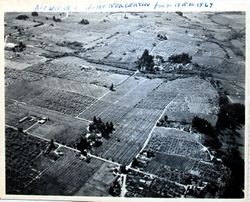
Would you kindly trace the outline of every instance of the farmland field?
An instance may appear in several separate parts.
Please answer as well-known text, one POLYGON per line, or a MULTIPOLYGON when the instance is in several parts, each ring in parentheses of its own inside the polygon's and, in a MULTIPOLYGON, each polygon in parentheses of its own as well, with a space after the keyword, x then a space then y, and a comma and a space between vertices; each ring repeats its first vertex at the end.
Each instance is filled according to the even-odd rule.
POLYGON ((115 130, 111 136, 111 138, 103 142, 103 145, 96 149, 95 152, 105 158, 112 159, 121 163, 129 163, 133 158, 140 150, 155 123, 155 121, 159 119, 160 115, 162 112, 159 110, 138 109, 134 109, 134 110, 126 114, 116 127, 115 130), (127 149, 128 145, 130 148, 129 150, 127 149))
POLYGON ((76 119, 72 122, 72 117, 63 115, 64 114, 57 113, 48 109, 39 108, 35 106, 23 105, 19 104, 18 106, 10 106, 8 111, 6 120, 6 124, 19 128, 28 129, 28 127, 33 126, 27 131, 43 138, 50 139, 54 139, 61 143, 68 144, 66 145, 71 145, 75 144, 78 139, 84 134, 85 134, 88 123, 87 121, 76 119), (49 120, 43 124, 39 124, 33 125, 37 121, 29 122, 31 121, 26 121, 22 123, 18 123, 20 119, 29 115, 40 117, 49 117, 49 120), (14 116, 14 114, 19 114, 19 116, 14 116))
POLYGON ((74 116, 75 116, 80 113, 80 111, 87 108, 91 103, 95 101, 96 100, 92 98, 87 96, 80 95, 76 93, 71 93, 63 91, 59 91, 55 90, 49 91, 49 90, 34 98, 30 103, 30 104, 53 110, 58 111, 62 113, 67 114, 74 116))
POLYGON ((177 12, 150 12, 59 13, 16 13, 12 12, 4 14, 5 60, 5 106, 6 194, 82 196, 181 198, 244 198, 244 182, 245 74, 245 12, 211 12, 189 13, 177 12))
POLYGON ((34 195, 47 193, 49 195, 71 195, 75 193, 98 169, 102 165, 102 161, 94 159, 93 158, 89 164, 82 160, 76 157, 76 153, 72 151, 66 150, 68 149, 59 148, 59 151, 64 151, 64 157, 60 158, 52 165, 43 172, 39 179, 35 180, 27 186, 25 190, 26 194, 34 194, 34 195), (50 183, 46 186, 43 184, 49 181, 50 183))
POLYGON ((7 176, 6 181, 6 186, 7 192, 13 194, 22 192, 24 187, 35 177, 41 172, 41 171, 32 164, 33 162, 40 154, 46 147, 46 142, 30 136, 20 133, 15 130, 11 128, 6 128, 6 148, 7 146, 6 155, 7 160, 6 163, 6 172, 7 176))
MULTIPOLYGON (((212 86, 210 83, 199 78, 190 78, 186 79, 178 79, 174 81, 169 84, 171 86, 175 86, 175 90, 178 94, 172 103, 166 107, 165 115, 170 115, 173 119, 177 120, 181 120, 181 118, 186 121, 191 122, 191 121, 195 114, 202 118, 208 118, 209 122, 216 123, 216 117, 219 108, 218 103, 218 94, 216 90, 212 86)), ((172 89, 169 86, 168 89, 172 89)))
MULTIPOLYGON (((194 134, 183 131, 180 131, 176 129, 168 129, 163 127, 163 128, 159 127, 154 129, 152 136, 146 148, 154 151, 171 155, 174 155, 186 157, 203 160, 204 161, 210 161, 210 157, 208 153, 204 148, 199 142, 200 138, 198 134, 194 134)), ((158 162, 160 162, 159 159, 158 162)))
POLYGON ((43 64, 38 64, 27 68, 26 70, 31 72, 33 73, 37 73, 54 77, 66 79, 80 82, 98 85, 103 87, 109 87, 113 82, 114 86, 119 84, 129 76, 100 71, 96 70, 90 68, 86 69, 82 66, 80 64, 68 63, 64 64, 64 61, 60 61, 41 63, 43 64))

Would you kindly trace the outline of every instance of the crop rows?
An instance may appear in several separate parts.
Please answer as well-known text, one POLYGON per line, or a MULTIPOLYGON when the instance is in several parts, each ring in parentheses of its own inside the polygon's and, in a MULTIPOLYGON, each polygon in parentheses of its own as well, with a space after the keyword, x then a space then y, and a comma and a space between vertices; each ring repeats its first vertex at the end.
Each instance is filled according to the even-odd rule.
POLYGON ((76 115, 81 111, 88 107, 91 103, 95 101, 95 99, 90 97, 71 92, 62 91, 54 90, 49 90, 44 92, 31 101, 30 104, 53 110, 58 111, 62 113, 71 115, 75 116, 76 115))
POLYGON ((179 197, 185 193, 185 188, 181 186, 176 184, 176 183, 168 181, 169 180, 164 180, 159 178, 155 178, 155 179, 151 185, 151 187, 150 187, 153 192, 154 193, 158 193, 158 194, 162 193, 164 197, 179 197))
POLYGON ((28 136, 22 133, 20 133, 10 128, 6 128, 6 146, 5 144, 6 152, 6 192, 10 194, 16 194, 22 191, 22 190, 29 182, 31 180, 39 174, 38 168, 34 168, 33 160, 46 148, 46 143, 34 137, 28 136))
POLYGON ((170 155, 158 152, 153 152, 155 153, 155 157, 148 159, 146 164, 143 166, 143 170, 144 170, 150 173, 156 174, 160 176, 163 176, 163 170, 167 168, 170 168, 174 170, 176 169, 177 170, 186 172, 189 171, 190 165, 199 161, 201 160, 197 159, 192 159, 188 157, 174 155, 170 155))
POLYGON ((181 79, 177 79, 173 81, 169 82, 168 88, 174 88, 178 94, 173 102, 169 105, 166 108, 165 114, 167 115, 170 114, 178 119, 183 118, 181 119, 186 119, 191 122, 192 119, 195 114, 200 114, 198 115, 202 117, 211 116, 215 116, 218 112, 218 96, 217 92, 210 83, 201 79, 197 77, 190 77, 192 78, 181 79))
POLYGON ((150 197, 154 196, 159 197, 168 197, 172 196, 173 197, 180 197, 185 192, 185 188, 167 179, 163 179, 156 177, 149 177, 149 175, 147 175, 140 173, 134 172, 130 172, 128 175, 126 183, 126 187, 127 191, 126 196, 141 197, 150 197))
POLYGON ((108 89, 103 87, 92 84, 89 84, 80 82, 72 81, 60 78, 55 78, 51 77, 49 78, 45 78, 41 83, 39 80, 40 85, 44 86, 43 87, 60 90, 71 92, 73 92, 90 97, 97 98, 101 97, 104 93, 108 92, 108 89))
POLYGON ((118 86, 114 85, 115 89, 115 91, 112 91, 109 95, 102 98, 102 101, 113 103, 117 101, 118 100, 120 100, 123 96, 132 91, 136 91, 136 88, 140 85, 144 83, 146 79, 142 78, 143 77, 138 77, 136 80, 135 77, 129 77, 120 84, 118 86))
POLYGON ((8 86, 15 83, 25 80, 26 81, 34 81, 41 80, 44 76, 40 74, 35 73, 26 71, 22 71, 9 68, 5 68, 5 85, 8 86))
POLYGON ((219 180, 222 176, 223 178, 227 175, 230 176, 230 172, 229 169, 222 165, 215 165, 213 164, 200 161, 194 161, 193 163, 188 165, 186 168, 188 170, 190 170, 198 172, 200 176, 201 176, 205 179, 209 181, 219 180))
POLYGON ((79 117, 84 118, 88 120, 92 120, 94 116, 99 117, 107 121, 111 121, 110 118, 115 116, 118 118, 113 118, 113 121, 118 121, 131 109, 129 108, 114 104, 116 102, 125 94, 130 90, 128 89, 137 88, 134 86, 137 86, 144 81, 146 81, 143 79, 138 81, 131 77, 127 79, 125 83, 123 83, 119 86, 113 91, 106 96, 105 96, 100 100, 99 100, 87 109, 80 114, 79 117))
POLYGON ((102 146, 101 146, 94 151, 100 155, 106 158, 117 160, 118 158, 122 162, 128 162, 135 156, 142 146, 151 130, 155 124, 161 113, 161 111, 156 111, 143 109, 139 109, 135 108, 135 109, 127 114, 119 124, 119 125, 115 126, 116 130, 112 135, 111 133, 111 138, 103 142, 102 146), (125 150, 131 150, 128 152, 125 150))
POLYGON ((142 99, 137 105, 136 107, 140 108, 155 109, 163 110, 167 105, 169 103, 176 97, 177 93, 174 88, 170 88, 168 83, 163 83, 160 85, 148 94, 146 98, 142 99))
POLYGON ((148 94, 162 82, 161 80, 143 80, 139 82, 133 78, 129 78, 127 82, 118 87, 115 92, 111 92, 109 95, 104 97, 103 99, 99 100, 80 115, 80 117, 90 120, 92 120, 94 116, 99 117, 105 121, 111 121, 119 123, 124 116, 142 99, 148 94), (137 82, 136 86, 134 87, 131 86, 132 90, 125 89, 124 86, 128 87, 130 83, 135 83, 133 82, 137 82), (148 85, 144 85, 144 82, 148 83, 148 85))
POLYGON ((54 61, 56 62, 47 62, 43 64, 34 65, 30 67, 27 68, 28 71, 34 72, 36 73, 48 75, 54 77, 66 79, 80 82, 84 83, 95 84, 101 86, 110 86, 112 82, 115 86, 119 84, 129 76, 117 74, 100 71, 95 70, 91 69, 82 69, 83 67, 79 64, 66 64, 62 62, 58 61, 54 61))
POLYGON ((195 142, 183 140, 184 139, 179 139, 168 137, 167 138, 163 137, 160 138, 154 137, 150 140, 149 146, 150 144, 149 148, 155 151, 161 152, 166 154, 177 155, 206 160, 210 160, 209 159, 208 153, 207 153, 201 150, 204 148, 199 144, 195 142))
POLYGON ((203 160, 207 161, 210 160, 209 156, 207 152, 203 150, 204 147, 200 144, 197 142, 200 140, 200 136, 197 134, 189 133, 187 132, 174 129, 170 129, 162 127, 156 127, 150 140, 147 146, 147 148, 159 152, 171 155, 177 155, 185 157, 189 157, 203 160))
POLYGON ((45 171, 39 179, 32 182, 25 190, 26 194, 35 194, 58 195, 72 195, 80 189, 83 184, 87 182, 87 181, 101 166, 103 162, 99 160, 92 158, 90 163, 87 163, 83 160, 81 160, 76 157, 76 153, 65 149, 64 151, 64 156, 59 158, 56 162, 45 171), (48 180, 50 182, 47 185, 48 180), (46 186, 43 185, 46 183, 46 186))
POLYGON ((94 116, 99 117, 104 121, 111 121, 116 123, 120 123, 119 122, 123 117, 125 115, 131 110, 131 108, 125 107, 115 104, 104 102, 99 100, 99 101, 90 107, 79 116, 80 118, 84 118, 88 120, 92 120, 94 116))
MULTIPOLYGON (((115 103, 117 103, 123 106, 132 107, 133 107, 139 102, 143 99, 150 99, 150 96, 156 87, 157 88, 162 82, 163 81, 159 79, 155 79, 151 80, 147 79, 148 80, 145 80, 135 87, 130 90, 124 95, 119 98, 115 103)), ((166 104, 165 102, 164 104, 166 104)))

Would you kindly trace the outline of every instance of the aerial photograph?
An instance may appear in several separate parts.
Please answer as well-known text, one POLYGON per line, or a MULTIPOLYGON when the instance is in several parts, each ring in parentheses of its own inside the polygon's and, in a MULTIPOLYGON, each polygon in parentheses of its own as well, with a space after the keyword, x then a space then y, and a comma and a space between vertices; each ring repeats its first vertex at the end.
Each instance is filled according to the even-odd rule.
POLYGON ((9 12, 4 13, 5 140, 5 195, 80 196, 84 197, 171 198, 245 198, 245 76, 246 12, 177 12, 9 12))

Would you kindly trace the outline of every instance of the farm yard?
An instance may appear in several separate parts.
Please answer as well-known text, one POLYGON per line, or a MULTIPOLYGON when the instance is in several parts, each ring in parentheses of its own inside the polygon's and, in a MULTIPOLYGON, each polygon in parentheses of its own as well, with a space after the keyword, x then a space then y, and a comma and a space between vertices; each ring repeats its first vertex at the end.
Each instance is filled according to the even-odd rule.
POLYGON ((31 195, 96 196, 113 197, 200 198, 229 198, 234 194, 235 198, 244 198, 244 180, 242 176, 244 172, 244 121, 239 111, 244 111, 245 95, 245 12, 217 13, 186 13, 178 12, 156 13, 38 13, 5 13, 4 25, 5 29, 5 106, 6 194, 31 195))

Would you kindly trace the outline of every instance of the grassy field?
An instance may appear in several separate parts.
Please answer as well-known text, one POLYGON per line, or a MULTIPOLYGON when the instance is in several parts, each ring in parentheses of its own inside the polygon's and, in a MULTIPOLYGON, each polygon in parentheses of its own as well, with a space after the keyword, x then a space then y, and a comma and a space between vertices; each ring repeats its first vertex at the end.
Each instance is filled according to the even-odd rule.
POLYGON ((178 94, 172 102, 168 105, 166 109, 165 114, 173 118, 173 120, 181 121, 184 120, 188 122, 191 122, 194 116, 197 115, 202 118, 206 118, 213 124, 215 124, 217 119, 217 114, 219 109, 218 102, 218 94, 217 92, 210 83, 199 78, 195 77, 194 78, 180 79, 175 80, 167 83, 168 85, 168 89, 174 88, 178 94))
POLYGON ((6 124, 16 127, 20 127, 25 130, 32 126, 28 131, 34 133, 34 134, 43 138, 56 140, 61 143, 68 145, 74 145, 79 139, 82 135, 86 134, 87 130, 88 122, 83 120, 77 119, 70 116, 65 115, 58 112, 43 108, 40 108, 36 106, 19 104, 17 105, 13 105, 8 108, 6 115, 6 124), (20 118, 30 115, 37 117, 46 117, 50 119, 43 124, 37 124, 33 126, 37 121, 24 121, 23 123, 19 123, 20 118))
POLYGON ((35 73, 37 73, 54 77, 66 79, 79 82, 93 84, 98 85, 104 87, 108 87, 113 83, 115 86, 119 84, 123 81, 129 76, 125 75, 124 75, 100 71, 94 69, 88 68, 84 68, 84 62, 74 63, 74 59, 72 63, 69 63, 69 61, 65 63, 65 60, 62 60, 58 59, 56 60, 51 62, 41 63, 27 68, 26 70, 35 73))

